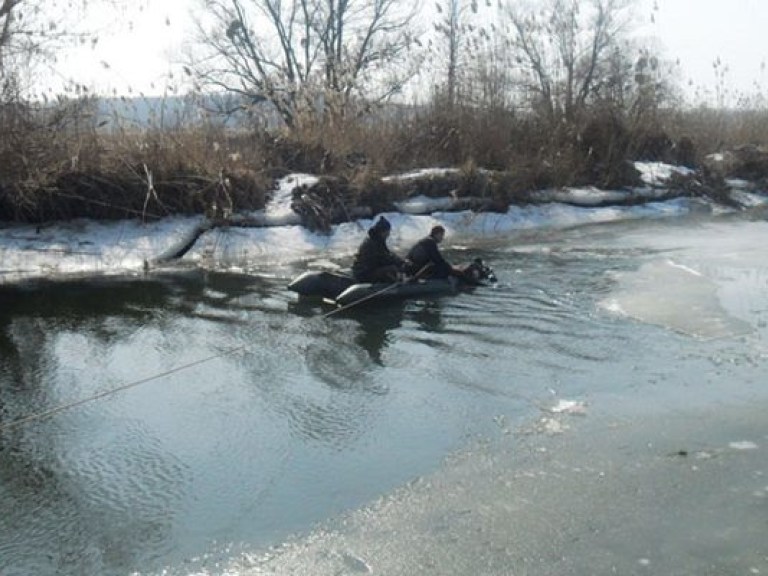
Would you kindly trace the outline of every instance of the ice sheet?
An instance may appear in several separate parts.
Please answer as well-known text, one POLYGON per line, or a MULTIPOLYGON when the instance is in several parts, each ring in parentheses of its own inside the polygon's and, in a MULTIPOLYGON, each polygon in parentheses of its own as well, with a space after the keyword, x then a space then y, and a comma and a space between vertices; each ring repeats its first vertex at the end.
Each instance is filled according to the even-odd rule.
POLYGON ((703 339, 728 337, 752 332, 752 325, 729 314, 719 301, 717 284, 694 269, 667 259, 650 261, 641 266, 637 271, 618 275, 616 291, 601 304, 608 310, 629 316, 639 321, 661 326, 680 333, 703 339))

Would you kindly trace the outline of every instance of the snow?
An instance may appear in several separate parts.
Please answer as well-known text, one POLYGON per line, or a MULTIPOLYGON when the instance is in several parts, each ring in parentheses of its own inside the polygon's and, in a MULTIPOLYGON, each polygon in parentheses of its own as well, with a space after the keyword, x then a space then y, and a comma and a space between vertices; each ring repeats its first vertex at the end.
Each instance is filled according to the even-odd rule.
POLYGON ((589 187, 585 188, 569 188, 545 190, 535 192, 533 196, 537 201, 546 202, 560 202, 586 206, 595 206, 607 203, 618 203, 626 201, 632 194, 626 191, 607 191, 598 189, 594 187, 589 187))
POLYGON ((768 197, 738 189, 735 190, 731 190, 730 197, 740 205, 744 207, 753 207, 762 206, 768 203, 768 197))
POLYGON ((268 225, 283 225, 300 224, 299 216, 291 209, 292 195, 294 188, 304 186, 308 188, 315 184, 320 179, 313 175, 296 173, 289 175, 278 182, 278 186, 273 194, 271 199, 263 213, 263 221, 268 225))
POLYGON ((686 176, 694 174, 692 169, 680 166, 675 166, 659 162, 641 162, 639 161, 634 163, 635 168, 640 172, 642 181, 651 186, 663 187, 671 177, 675 174, 686 176))
POLYGON ((758 444, 751 441, 735 441, 729 443, 729 447, 735 450, 755 450, 759 448, 758 444))
MULTIPOLYGON (((27 225, 0 225, 0 284, 30 279, 117 274, 142 274, 173 255, 197 237, 195 243, 180 262, 206 268, 247 270, 279 264, 343 258, 353 254, 373 219, 334 225, 329 234, 314 233, 300 226, 300 217, 291 210, 292 191, 297 186, 311 186, 318 178, 307 174, 291 174, 279 182, 265 210, 245 215, 246 219, 262 227, 212 227, 204 217, 183 218, 177 217, 151 223, 128 220, 117 222, 99 222, 83 220, 43 227, 27 225)), ((454 199, 417 196, 397 205, 399 212, 385 213, 393 227, 390 243, 393 248, 402 250, 425 234, 435 224, 442 224, 447 230, 447 244, 514 235, 532 229, 565 227, 632 219, 672 217, 687 214, 695 208, 692 200, 684 198, 626 206, 602 206, 605 202, 619 200, 630 194, 640 194, 649 199, 657 198, 658 190, 649 187, 633 191, 605 191, 594 188, 550 190, 547 203, 510 207, 506 213, 477 213, 470 211, 448 211, 454 199)), ((644 166, 645 174, 654 174, 656 182, 675 171, 688 170, 654 163, 637 163, 644 166)), ((390 177, 400 180, 450 172, 446 169, 431 169, 390 177)))
POLYGON ((586 404, 582 401, 560 399, 557 404, 549 409, 550 412, 555 413, 577 414, 581 415, 586 414, 586 404))
POLYGON ((730 188, 735 189, 744 190, 750 188, 751 183, 745 180, 736 178, 729 178, 724 181, 730 188))
POLYGON ((427 168, 396 175, 389 176, 382 178, 382 181, 387 182, 400 182, 418 179, 459 174, 460 170, 453 168, 427 168))
POLYGON ((104 274, 136 273, 143 270, 150 261, 159 260, 174 252, 188 242, 192 236, 204 223, 204 217, 189 218, 169 218, 157 223, 143 224, 136 219, 112 223, 80 220, 45 227, 25 226, 10 226, 0 229, 0 283, 30 278, 104 274))
POLYGON ((426 214, 441 210, 449 210, 455 201, 451 198, 433 198, 421 195, 417 195, 402 202, 396 202, 395 205, 400 212, 410 214, 426 214))

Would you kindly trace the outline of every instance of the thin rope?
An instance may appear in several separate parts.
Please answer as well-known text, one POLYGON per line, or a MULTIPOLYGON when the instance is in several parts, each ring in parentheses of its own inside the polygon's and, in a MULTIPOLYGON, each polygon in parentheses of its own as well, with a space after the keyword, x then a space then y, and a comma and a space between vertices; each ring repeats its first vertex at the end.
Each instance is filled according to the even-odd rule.
MULTIPOLYGON (((247 349, 246 344, 214 355, 191 362, 151 376, 127 383, 82 399, 56 406, 48 410, 30 415, 7 423, 0 423, 0 432, 32 422, 45 419, 67 410, 98 400, 128 389, 144 384, 235 353, 247 349)), ((380 290, 360 299, 322 315, 325 318, 383 294, 392 289, 405 283, 414 281, 432 265, 428 263, 411 278, 404 282, 398 281, 380 290)))
POLYGON ((182 371, 235 353, 245 349, 244 345, 217 354, 188 363, 154 375, 119 386, 73 402, 62 404, 48 410, 30 415, 4 424, 0 424, 0 431, 11 429, 34 421, 43 420, 59 413, 114 394, 182 371))
POLYGON ((397 281, 376 292, 368 295, 360 299, 343 306, 341 306, 322 315, 321 317, 325 318, 342 311, 347 310, 370 299, 377 297, 398 286, 405 284, 406 282, 397 281))
MULTIPOLYGON (((56 406, 48 410, 30 415, 7 423, 0 423, 0 432, 14 428, 28 423, 45 419, 65 411, 109 396, 117 393, 170 375, 229 355, 247 348, 247 346, 243 345, 169 370, 107 390, 85 398, 56 406)), ((336 313, 354 306, 384 293, 401 284, 401 282, 396 282, 381 290, 323 315, 323 319, 336 313)))

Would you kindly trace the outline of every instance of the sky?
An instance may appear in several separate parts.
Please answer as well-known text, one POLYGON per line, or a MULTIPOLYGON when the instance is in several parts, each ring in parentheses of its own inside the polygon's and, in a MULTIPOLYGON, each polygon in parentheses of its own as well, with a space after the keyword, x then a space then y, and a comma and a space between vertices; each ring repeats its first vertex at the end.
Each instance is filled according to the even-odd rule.
POLYGON ((719 70, 727 70, 724 74, 725 83, 734 92, 756 93, 758 87, 764 94, 768 89, 768 77, 765 65, 768 61, 768 43, 765 36, 768 25, 768 0, 642 0, 638 14, 643 32, 658 38, 667 58, 680 61, 681 79, 685 85, 689 82, 713 89, 718 82, 713 65, 719 58, 721 63, 719 70), (659 7, 653 11, 654 4, 659 7))
MULTIPOLYGON (((756 93, 756 87, 768 92, 768 79, 764 64, 768 59, 768 43, 765 39, 765 31, 768 27, 768 0, 636 0, 637 34, 655 38, 665 57, 671 61, 680 60, 680 83, 691 92, 697 87, 704 87, 712 94, 718 81, 713 64, 719 58, 722 65, 718 70, 725 71, 725 83, 732 92, 756 93)), ((83 47, 61 61, 62 73, 101 93, 118 92, 161 94, 180 77, 177 71, 174 80, 168 81, 168 71, 179 70, 171 62, 180 60, 183 42, 192 32, 192 11, 199 6, 198 0, 144 0, 145 5, 137 6, 120 15, 117 24, 113 13, 105 11, 93 15, 93 21, 105 23, 111 19, 112 32, 101 36, 95 48, 83 47)))
POLYGON ((193 31, 192 12, 198 5, 198 0, 144 0, 118 12, 104 8, 96 10, 89 8, 88 25, 93 29, 99 30, 96 46, 88 45, 60 54, 57 66, 60 73, 53 82, 54 91, 64 85, 69 78, 100 94, 163 94, 167 88, 178 83, 183 48, 193 31))

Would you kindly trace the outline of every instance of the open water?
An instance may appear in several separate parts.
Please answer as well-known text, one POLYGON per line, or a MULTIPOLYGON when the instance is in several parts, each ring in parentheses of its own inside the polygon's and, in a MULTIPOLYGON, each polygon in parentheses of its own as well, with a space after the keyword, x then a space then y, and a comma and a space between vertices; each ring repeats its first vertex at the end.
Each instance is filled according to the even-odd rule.
MULTIPOLYGON (((571 426, 612 418, 627 422, 664 422, 670 414, 768 404, 768 224, 736 218, 704 218, 588 226, 558 231, 534 231, 445 251, 454 262, 481 255, 495 270, 500 283, 453 296, 361 307, 327 317, 328 306, 298 302, 284 285, 305 267, 289 264, 262 269, 255 263, 241 263, 242 272, 188 270, 154 274, 146 278, 75 281, 0 288, 0 575, 165 574, 467 574, 563 574, 606 573, 626 560, 626 573, 646 573, 653 554, 615 544, 609 564, 583 557, 559 568, 529 567, 533 552, 492 509, 474 500, 473 490, 501 506, 504 498, 485 485, 487 459, 524 460, 520 438, 567 436, 571 426), (507 544, 495 548, 479 529, 462 528, 471 514, 507 544), (462 459, 460 480, 445 470, 447 461, 462 459), (18 425, 17 420, 63 407, 49 416, 18 425), (450 504, 460 489, 465 495, 458 509, 450 504)), ((768 468, 753 466, 755 487, 742 503, 762 516, 735 520, 746 532, 703 559, 691 560, 683 543, 671 546, 676 574, 768 573, 767 516, 768 468), (726 570, 698 571, 702 565, 726 570)), ((713 434, 712 442, 764 455, 768 439, 757 428, 753 438, 713 434)), ((557 506, 586 494, 577 483, 547 487, 543 480, 538 495, 557 506)), ((619 451, 609 465, 618 469, 633 465, 634 455, 619 451)), ((517 531, 536 530, 532 518, 515 514, 517 531)), ((594 507, 598 511, 623 507, 617 501, 594 507)), ((568 542, 596 531, 585 525, 568 542)), ((571 449, 577 459, 588 442, 571 449)), ((708 519, 717 531, 718 509, 708 519)))

